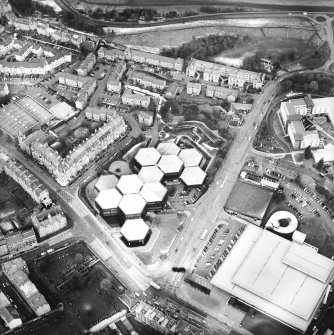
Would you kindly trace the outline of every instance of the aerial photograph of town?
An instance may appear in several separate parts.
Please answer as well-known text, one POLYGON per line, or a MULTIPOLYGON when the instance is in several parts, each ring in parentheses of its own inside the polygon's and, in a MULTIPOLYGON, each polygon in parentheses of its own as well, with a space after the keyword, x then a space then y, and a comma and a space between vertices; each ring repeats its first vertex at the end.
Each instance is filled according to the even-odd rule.
POLYGON ((13 335, 294 335, 332 335, 334 329, 334 0, 0 0, 0 334, 13 335))

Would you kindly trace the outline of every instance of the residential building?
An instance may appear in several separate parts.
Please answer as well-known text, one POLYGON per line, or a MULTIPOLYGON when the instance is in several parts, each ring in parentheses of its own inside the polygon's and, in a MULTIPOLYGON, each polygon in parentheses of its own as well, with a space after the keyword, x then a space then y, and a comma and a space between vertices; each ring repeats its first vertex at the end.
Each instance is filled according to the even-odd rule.
POLYGON ((49 193, 46 187, 28 170, 19 163, 13 159, 9 159, 4 165, 4 169, 5 173, 15 180, 32 198, 35 202, 44 204, 46 207, 50 206, 52 202, 50 198, 49 193))
POLYGON ((116 65, 114 66, 112 71, 108 79, 107 84, 107 90, 113 92, 120 93, 121 89, 121 81, 120 81, 126 69, 126 65, 125 61, 121 60, 122 61, 118 61, 116 65))
POLYGON ((187 85, 187 94, 191 95, 195 95, 196 96, 200 95, 201 91, 201 84, 199 83, 188 82, 187 85))
POLYGON ((179 85, 176 83, 174 82, 169 85, 165 94, 165 97, 168 98, 172 99, 175 98, 179 90, 179 85))
POLYGON ((10 304, 8 306, 0 308, 0 316, 3 321, 5 324, 10 330, 20 326, 22 325, 22 321, 18 313, 14 307, 10 304))
POLYGON ((252 105, 253 104, 236 103, 232 103, 230 107, 230 110, 234 113, 240 113, 247 114, 251 111, 252 105))
POLYGON ((94 53, 89 53, 76 70, 78 75, 81 76, 87 76, 87 75, 93 68, 96 62, 96 57, 94 53))
POLYGON ((127 105, 134 106, 140 106, 145 108, 149 108, 148 107, 150 103, 150 97, 148 96, 143 95, 135 93, 133 93, 129 90, 126 90, 122 96, 122 103, 127 105))
POLYGON ((287 132, 289 136, 292 145, 295 150, 304 149, 308 147, 309 146, 312 148, 318 148, 320 144, 320 139, 319 134, 317 130, 306 131, 302 123, 302 122, 295 120, 297 121, 291 121, 288 123, 287 132))
POLYGON ((36 236, 33 229, 31 227, 31 229, 24 231, 20 231, 14 232, 7 234, 6 239, 7 247, 10 254, 17 254, 32 249, 37 246, 37 241, 36 236))
POLYGON ((125 55, 123 50, 115 49, 107 49, 103 47, 101 47, 98 51, 98 58, 100 58, 109 60, 113 61, 119 59, 123 60, 125 59, 125 55))
POLYGON ((207 85, 206 94, 207 97, 213 97, 229 101, 230 102, 235 102, 238 96, 238 90, 235 90, 218 86, 207 85))
POLYGON ((151 87, 157 89, 163 90, 166 86, 166 81, 144 73, 142 72, 134 72, 131 77, 134 82, 142 85, 145 87, 151 87))
POLYGON ((116 114, 116 109, 114 108, 111 109, 102 107, 92 107, 88 106, 85 110, 85 117, 88 119, 96 121, 109 121, 116 117, 117 113, 116 114))
POLYGON ((217 84, 221 81, 222 85, 224 82, 224 78, 228 78, 228 85, 231 87, 237 87, 242 88, 246 84, 251 84, 255 88, 259 88, 263 86, 265 74, 259 73, 236 68, 224 65, 200 60, 196 59, 191 59, 186 70, 186 75, 189 77, 197 77, 202 73, 204 81, 209 81, 217 84))
POLYGON ((62 211, 60 206, 54 206, 49 209, 45 210, 38 214, 35 213, 31 215, 31 219, 34 227, 38 233, 39 237, 43 238, 56 232, 66 227, 67 223, 66 217, 62 211))
POLYGON ((103 151, 118 138, 124 134, 127 127, 123 118, 117 115, 107 122, 81 144, 72 150, 72 152, 67 156, 63 158, 53 149, 46 143, 42 143, 37 140, 31 144, 31 150, 32 156, 45 166, 61 185, 66 185, 75 178, 79 171, 83 169, 88 163, 95 159, 97 155, 103 151))
POLYGON ((139 123, 144 124, 144 125, 149 127, 153 125, 154 119, 154 113, 150 111, 139 111, 137 115, 138 115, 138 119, 139 123))

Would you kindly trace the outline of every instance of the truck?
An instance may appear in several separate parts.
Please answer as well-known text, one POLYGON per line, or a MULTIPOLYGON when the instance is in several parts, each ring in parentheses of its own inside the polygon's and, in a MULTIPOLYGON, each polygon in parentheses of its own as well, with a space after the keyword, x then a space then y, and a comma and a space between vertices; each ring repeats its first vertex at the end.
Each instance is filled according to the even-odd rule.
POLYGON ((205 236, 206 237, 208 230, 204 230, 200 238, 202 240, 204 240, 205 236))

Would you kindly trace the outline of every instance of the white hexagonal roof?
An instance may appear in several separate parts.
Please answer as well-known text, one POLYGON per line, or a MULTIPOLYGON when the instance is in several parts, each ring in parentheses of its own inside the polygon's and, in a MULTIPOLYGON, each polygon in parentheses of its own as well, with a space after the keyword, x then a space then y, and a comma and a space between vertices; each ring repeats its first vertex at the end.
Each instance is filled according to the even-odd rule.
POLYGON ((145 199, 147 203, 160 202, 164 199, 167 193, 167 189, 159 182, 156 182, 152 183, 145 183, 140 193, 141 196, 145 199))
POLYGON ((199 151, 194 148, 191 148, 187 149, 182 149, 179 154, 179 158, 183 161, 185 167, 198 166, 200 163, 203 157, 203 156, 199 151))
POLYGON ((161 142, 157 147, 157 151, 162 155, 178 155, 179 151, 180 153, 180 148, 178 147, 176 143, 172 142, 161 142))
POLYGON ((101 175, 95 184, 95 187, 99 192, 106 189, 110 189, 115 188, 119 180, 115 175, 101 175))
POLYGON ((119 203, 122 198, 122 196, 118 190, 114 188, 113 189, 103 190, 99 193, 95 200, 95 201, 99 206, 100 208, 105 210, 110 209, 115 209, 118 207, 119 203))
POLYGON ((150 228, 149 227, 142 219, 130 219, 126 220, 121 229, 121 235, 128 241, 137 241, 145 239, 145 238, 148 233, 150 228))
POLYGON ((148 166, 142 167, 138 175, 139 178, 145 183, 160 182, 162 179, 164 175, 164 174, 160 169, 160 168, 154 165, 155 166, 148 166))
POLYGON ((162 156, 158 164, 158 166, 165 174, 174 173, 179 173, 181 170, 183 166, 183 162, 182 161, 178 156, 174 155, 165 155, 163 156, 162 156))
POLYGON ((206 173, 199 167, 186 167, 183 171, 180 177, 180 178, 187 186, 191 186, 202 185, 206 177, 206 173))
POLYGON ((118 190, 124 195, 128 194, 132 194, 139 193, 140 190, 143 185, 143 183, 141 179, 136 174, 132 174, 130 175, 125 175, 121 176, 119 181, 117 185, 118 190))
POLYGON ((138 194, 127 194, 129 195, 124 195, 119 203, 118 207, 126 216, 129 215, 141 215, 146 205, 146 202, 142 196, 138 194))
POLYGON ((141 166, 145 166, 156 165, 159 160, 161 156, 159 152, 154 148, 150 147, 151 148, 141 148, 138 152, 135 157, 135 159, 141 166))

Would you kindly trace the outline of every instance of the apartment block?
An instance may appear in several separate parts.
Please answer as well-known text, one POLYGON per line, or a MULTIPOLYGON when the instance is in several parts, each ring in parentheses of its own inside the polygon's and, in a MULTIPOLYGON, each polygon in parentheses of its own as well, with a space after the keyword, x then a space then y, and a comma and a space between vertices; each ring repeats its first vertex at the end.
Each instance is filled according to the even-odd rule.
POLYGON ((89 53, 76 70, 78 75, 81 76, 87 76, 87 75, 93 68, 96 62, 96 57, 94 53, 89 53))
POLYGON ((235 90, 218 86, 207 85, 206 94, 207 97, 214 97, 219 99, 226 100, 230 102, 235 102, 238 96, 238 90, 235 90))
POLYGON ((122 103, 127 105, 134 106, 140 106, 145 108, 149 108, 148 107, 150 103, 150 97, 135 93, 133 93, 130 91, 126 91, 122 96, 122 103))
POLYGON ((85 117, 88 119, 96 121, 109 121, 116 117, 117 113, 115 108, 111 109, 102 107, 92 107, 88 106, 85 110, 85 117))
POLYGON ((20 231, 14 232, 7 234, 6 238, 6 242, 8 250, 10 254, 18 254, 29 250, 32 249, 38 245, 37 241, 36 236, 33 229, 31 227, 31 229, 24 231, 20 231))
POLYGON ((199 83, 188 82, 187 85, 187 94, 191 95, 195 95, 196 96, 200 95, 201 91, 201 84, 199 83))
POLYGON ((163 89, 166 87, 166 81, 144 73, 140 72, 134 72, 131 78, 136 83, 138 83, 144 86, 145 87, 151 87, 153 88, 162 90, 163 89))
POLYGON ((111 92, 120 93, 121 89, 121 81, 120 81, 126 69, 126 65, 125 61, 121 60, 122 61, 118 61, 116 65, 114 66, 110 75, 107 81, 107 90, 111 92))

